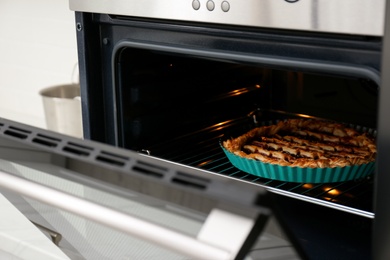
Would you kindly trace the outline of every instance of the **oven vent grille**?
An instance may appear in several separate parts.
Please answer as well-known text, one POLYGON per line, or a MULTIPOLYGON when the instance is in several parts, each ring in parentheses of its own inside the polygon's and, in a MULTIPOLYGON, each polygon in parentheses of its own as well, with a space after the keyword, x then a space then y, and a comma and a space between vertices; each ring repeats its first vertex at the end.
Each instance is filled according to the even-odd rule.
POLYGON ((50 147, 57 147, 59 142, 62 140, 57 138, 56 138, 40 134, 36 134, 38 135, 36 137, 32 139, 32 142, 42 145, 50 147))
POLYGON ((140 174, 146 175, 159 178, 163 177, 165 172, 168 170, 154 165, 149 164, 139 161, 137 161, 137 162, 132 168, 134 171, 140 174))
POLYGON ((3 132, 6 133, 4 134, 11 136, 21 139, 26 139, 31 132, 30 131, 15 127, 11 126, 3 132))
MULTIPOLYGON (((206 209, 205 205, 211 205, 221 198, 225 201, 251 206, 259 203, 256 199, 261 194, 265 193, 265 190, 261 190, 244 188, 239 183, 235 183, 235 187, 240 186, 235 191, 239 196, 232 196, 229 191, 221 190, 216 193, 215 187, 222 187, 217 184, 221 179, 209 178, 207 173, 205 178, 194 176, 194 171, 199 174, 198 170, 183 168, 181 165, 173 166, 169 162, 166 168, 164 162, 159 163, 155 158, 141 154, 129 151, 121 151, 108 145, 82 140, 52 132, 45 131, 34 127, 20 125, 12 121, 4 120, 5 123, 1 123, 0 133, 0 137, 5 137, 23 144, 31 145, 28 149, 35 147, 39 147, 42 151, 52 152, 56 154, 64 155, 69 158, 76 172, 85 175, 120 186, 122 186, 122 177, 123 172, 131 174, 128 176, 144 176, 147 178, 133 179, 137 181, 129 185, 135 190, 146 188, 143 192, 150 195, 156 194, 163 197, 168 200, 192 208, 199 208, 206 209), (199 199, 192 200, 182 199, 187 197, 176 194, 190 194, 187 192, 195 192, 189 196, 200 196, 206 201, 213 201, 201 205, 193 204, 194 201, 199 199), (163 183, 171 187, 167 191, 163 183), (149 182, 152 180, 158 180, 158 182, 149 182), (157 188, 148 189, 151 187, 159 187, 157 188)), ((123 187, 127 187, 128 183, 127 181, 123 187)), ((223 181, 226 185, 226 180, 224 177, 223 181)))

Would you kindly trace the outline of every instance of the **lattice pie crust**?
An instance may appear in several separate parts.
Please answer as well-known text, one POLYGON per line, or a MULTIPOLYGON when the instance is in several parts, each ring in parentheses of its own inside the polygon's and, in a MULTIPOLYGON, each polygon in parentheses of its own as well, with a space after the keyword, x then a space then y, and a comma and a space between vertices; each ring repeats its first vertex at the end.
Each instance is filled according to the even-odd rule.
POLYGON ((306 119, 290 119, 285 121, 281 121, 273 125, 254 128, 248 132, 236 138, 229 139, 223 142, 223 146, 229 151, 239 156, 249 159, 254 159, 266 163, 276 164, 282 166, 318 168, 331 168, 365 164, 371 162, 375 161, 376 153, 376 146, 374 138, 365 133, 361 133, 354 129, 347 127, 343 124, 318 120, 306 119))

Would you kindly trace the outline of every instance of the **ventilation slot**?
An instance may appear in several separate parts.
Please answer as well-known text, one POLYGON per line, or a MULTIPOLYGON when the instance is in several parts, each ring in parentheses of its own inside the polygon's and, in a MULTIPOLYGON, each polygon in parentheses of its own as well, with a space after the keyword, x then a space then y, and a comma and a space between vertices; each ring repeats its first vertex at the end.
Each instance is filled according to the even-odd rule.
POLYGON ((35 143, 46 146, 51 147, 56 147, 61 140, 62 139, 55 138, 48 136, 40 134, 37 134, 37 137, 32 140, 35 143))
POLYGON ((123 156, 107 152, 103 151, 102 150, 101 155, 97 156, 96 160, 106 163, 108 163, 113 165, 124 166, 129 159, 128 157, 123 156))
POLYGON ((94 149, 93 148, 81 145, 76 143, 70 142, 69 141, 68 145, 63 148, 63 151, 74 154, 82 156, 89 156, 90 152, 94 149))
POLYGON ((211 181, 208 179, 204 178, 187 174, 182 172, 178 172, 176 176, 172 179, 173 184, 174 183, 188 187, 191 187, 204 190, 205 188, 206 190, 207 184, 211 181))
POLYGON ((10 126, 9 129, 4 132, 4 134, 21 139, 26 139, 31 132, 26 130, 10 126))
POLYGON ((51 147, 56 147, 57 145, 57 143, 51 142, 51 141, 38 138, 34 138, 33 141, 35 143, 46 146, 51 147))
POLYGON ((129 158, 125 156, 115 154, 103 151, 101 153, 104 155, 106 155, 110 157, 114 157, 122 160, 129 160, 129 158))
POLYGON ((9 128, 12 130, 14 130, 28 134, 31 134, 31 131, 26 130, 19 128, 11 126, 9 128))
POLYGON ((61 140, 61 139, 45 135, 39 134, 37 134, 37 136, 42 138, 47 139, 58 142, 62 141, 61 140))
POLYGON ((187 180, 177 178, 173 178, 172 181, 173 183, 178 184, 183 186, 195 188, 203 190, 206 189, 206 185, 200 184, 201 183, 192 182, 192 181, 187 179, 187 180))
POLYGON ((147 163, 141 161, 137 161, 138 165, 140 165, 144 166, 148 168, 152 168, 162 171, 167 171, 167 169, 163 167, 147 163))
POLYGON ((78 144, 77 143, 69 142, 68 144, 75 147, 82 148, 82 149, 92 151, 93 149, 93 148, 78 144))
POLYGON ((89 152, 79 149, 78 149, 75 147, 74 147, 67 146, 63 148, 63 151, 77 155, 82 156, 88 156, 89 154, 89 152))
POLYGON ((111 158, 110 158, 103 156, 98 156, 97 155, 96 160, 106 163, 114 165, 123 166, 125 165, 125 163, 121 161, 111 158))
POLYGON ((163 177, 164 174, 158 171, 164 170, 166 170, 165 169, 161 167, 157 167, 153 165, 147 164, 140 162, 139 163, 139 164, 134 166, 132 169, 136 172, 139 173, 146 175, 160 178, 163 177))
POLYGON ((193 180, 199 182, 208 183, 211 181, 208 179, 197 176, 194 176, 186 173, 180 172, 178 172, 177 175, 179 178, 184 177, 184 178, 193 180))

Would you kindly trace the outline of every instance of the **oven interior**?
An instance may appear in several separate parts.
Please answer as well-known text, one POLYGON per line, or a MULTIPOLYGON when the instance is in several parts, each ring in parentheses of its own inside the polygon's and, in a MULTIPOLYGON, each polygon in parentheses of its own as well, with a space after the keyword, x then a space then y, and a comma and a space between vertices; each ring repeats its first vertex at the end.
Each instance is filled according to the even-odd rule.
POLYGON ((327 119, 346 123, 362 131, 375 135, 378 98, 378 81, 364 75, 343 75, 343 71, 334 73, 291 66, 281 67, 256 63, 251 60, 238 60, 221 57, 149 48, 142 48, 122 45, 113 56, 114 84, 114 93, 116 110, 117 142, 119 146, 178 163, 203 169, 256 185, 264 186, 274 192, 328 206, 367 217, 373 219, 373 209, 372 202, 374 174, 367 178, 348 182, 323 184, 289 183, 264 179, 242 172, 231 165, 220 147, 220 140, 227 135, 240 134, 253 127, 288 118, 306 117, 327 119))

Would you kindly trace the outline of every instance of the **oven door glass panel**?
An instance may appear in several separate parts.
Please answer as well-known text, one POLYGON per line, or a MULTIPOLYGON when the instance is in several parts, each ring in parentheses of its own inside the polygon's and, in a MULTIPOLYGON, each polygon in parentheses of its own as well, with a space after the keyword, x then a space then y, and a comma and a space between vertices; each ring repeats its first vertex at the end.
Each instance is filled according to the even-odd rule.
MULTIPOLYGON (((24 222, 31 221, 29 228, 20 231, 24 232, 19 242, 2 249, 17 256, 17 252, 12 248, 18 243, 22 244, 27 249, 34 253, 45 250, 38 259, 49 259, 55 250, 41 237, 42 245, 34 243, 28 244, 28 237, 40 232, 47 236, 47 241, 55 241, 54 247, 58 247, 67 257, 58 259, 156 259, 160 257, 164 259, 187 259, 186 257, 172 251, 98 223, 89 219, 27 197, 0 188, 4 204, 9 200, 12 204, 6 206, 3 210, 14 208, 13 211, 20 211, 25 217, 24 222)), ((77 177, 78 173, 68 169, 48 163, 52 160, 49 154, 31 153, 25 157, 21 156, 14 160, 0 160, 0 170, 72 195, 83 200, 90 201, 130 215, 174 230, 178 230, 191 236, 196 236, 205 220, 205 216, 189 210, 185 211, 156 199, 146 198, 135 192, 127 191, 124 197, 107 191, 107 186, 104 190, 86 185, 79 181, 77 177)), ((16 240, 14 234, 20 222, 15 223, 0 231, 3 243, 9 243, 6 239, 16 240), (11 230, 9 235, 7 230, 11 230)), ((23 153, 19 150, 19 155, 23 153)))

